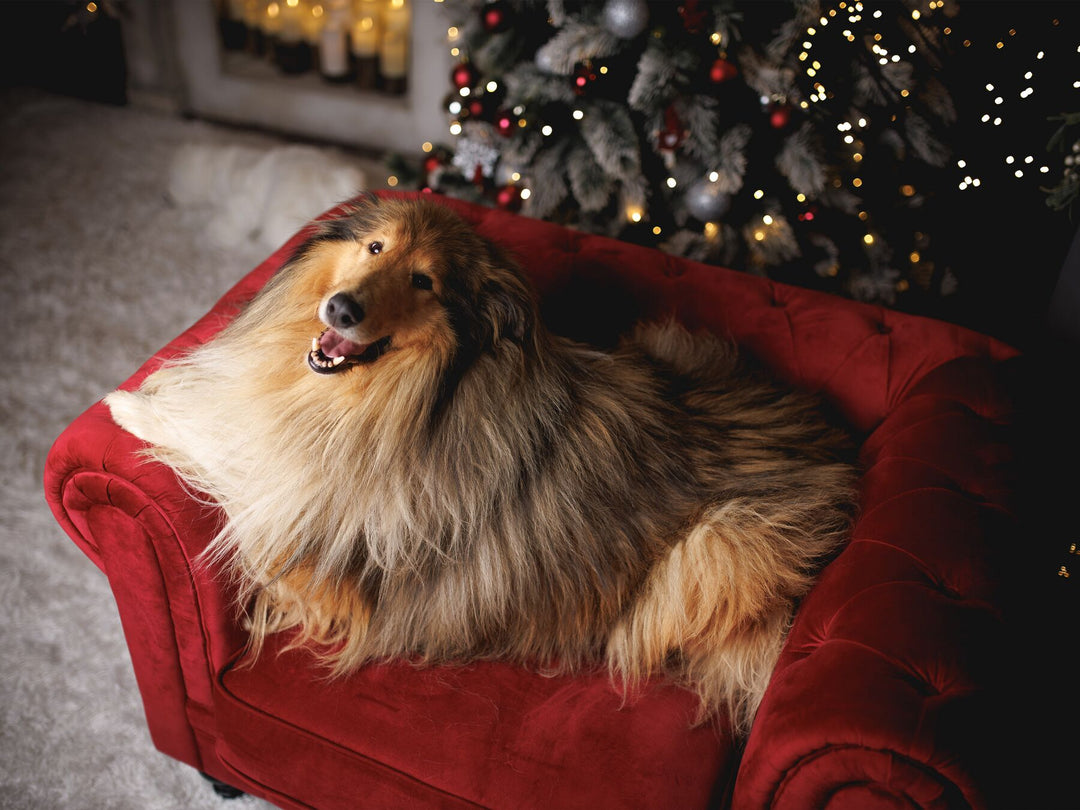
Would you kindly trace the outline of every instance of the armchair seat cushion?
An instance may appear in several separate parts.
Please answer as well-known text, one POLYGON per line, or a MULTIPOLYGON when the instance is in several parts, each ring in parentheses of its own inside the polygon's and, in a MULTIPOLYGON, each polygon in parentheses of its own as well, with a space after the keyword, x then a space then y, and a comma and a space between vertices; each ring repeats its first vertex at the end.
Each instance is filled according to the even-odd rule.
POLYGON ((275 638, 255 667, 232 666, 225 671, 216 703, 223 733, 217 752, 223 762, 248 778, 286 788, 319 806, 344 806, 362 784, 367 807, 446 807, 581 808, 618 807, 681 808, 706 806, 718 774, 733 770, 735 757, 729 736, 713 724, 692 726, 697 702, 690 692, 656 683, 625 705, 603 671, 572 677, 548 677, 498 663, 482 662, 459 667, 416 668, 404 661, 368 667, 346 678, 327 680, 326 672, 306 649, 281 650, 287 640, 275 638))

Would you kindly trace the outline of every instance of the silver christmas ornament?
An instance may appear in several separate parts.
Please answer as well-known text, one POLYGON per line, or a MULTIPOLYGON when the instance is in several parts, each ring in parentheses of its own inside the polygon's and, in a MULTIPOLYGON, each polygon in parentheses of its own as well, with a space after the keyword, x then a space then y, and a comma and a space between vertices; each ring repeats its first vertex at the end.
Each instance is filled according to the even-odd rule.
POLYGON ((644 30, 648 22, 649 13, 646 0, 607 0, 603 9, 603 14, 602 18, 604 27, 617 36, 624 39, 632 39, 644 30))
POLYGON ((542 73, 553 74, 556 72, 551 53, 548 48, 542 47, 537 50, 534 59, 535 65, 542 73))
POLYGON ((725 215, 730 207, 730 195, 721 191, 716 183, 705 180, 701 180, 690 186, 685 195, 685 202, 687 209, 694 217, 703 222, 716 221, 725 215))

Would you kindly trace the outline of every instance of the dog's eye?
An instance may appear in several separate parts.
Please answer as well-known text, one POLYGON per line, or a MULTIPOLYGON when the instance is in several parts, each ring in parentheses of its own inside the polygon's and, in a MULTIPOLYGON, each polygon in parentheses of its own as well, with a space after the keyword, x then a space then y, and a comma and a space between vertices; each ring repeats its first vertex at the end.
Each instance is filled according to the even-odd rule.
POLYGON ((433 286, 433 280, 428 276, 421 273, 413 273, 411 278, 413 287, 422 290, 432 290, 433 286))
POLYGON ((383 244, 378 241, 372 241, 368 246, 368 252, 374 255, 381 253, 383 248, 383 244))

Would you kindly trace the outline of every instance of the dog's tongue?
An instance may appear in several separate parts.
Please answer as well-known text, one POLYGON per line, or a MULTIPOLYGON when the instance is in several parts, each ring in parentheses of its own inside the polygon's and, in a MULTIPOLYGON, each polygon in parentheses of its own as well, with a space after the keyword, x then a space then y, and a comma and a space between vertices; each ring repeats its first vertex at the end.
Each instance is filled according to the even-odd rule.
POLYGON ((332 329, 328 329, 319 337, 319 345, 322 352, 326 357, 352 356, 361 354, 367 349, 367 344, 358 344, 349 340, 332 329))

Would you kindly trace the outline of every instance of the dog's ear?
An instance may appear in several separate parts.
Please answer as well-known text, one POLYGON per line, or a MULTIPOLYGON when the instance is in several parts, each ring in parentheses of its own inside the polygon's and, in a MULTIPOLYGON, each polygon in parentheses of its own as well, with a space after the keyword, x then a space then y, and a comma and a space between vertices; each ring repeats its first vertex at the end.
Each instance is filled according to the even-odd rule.
POLYGON ((491 243, 486 243, 488 266, 483 273, 478 296, 479 310, 483 329, 491 346, 497 345, 500 340, 507 339, 522 345, 533 335, 537 314, 531 287, 516 264, 498 247, 491 243))

